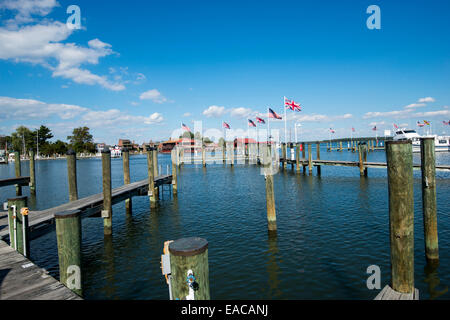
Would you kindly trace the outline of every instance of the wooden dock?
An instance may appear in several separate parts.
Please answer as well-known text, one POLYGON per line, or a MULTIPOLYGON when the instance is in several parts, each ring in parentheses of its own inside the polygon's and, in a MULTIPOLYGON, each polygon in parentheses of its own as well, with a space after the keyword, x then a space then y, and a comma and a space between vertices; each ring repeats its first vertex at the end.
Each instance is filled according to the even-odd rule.
MULTIPOLYGON (((98 215, 101 211, 103 206, 103 193, 99 193, 52 208, 40 211, 30 211, 29 216, 29 223, 30 239, 34 239, 48 232, 54 230, 54 214, 60 212, 68 210, 82 210, 82 218, 98 215)), ((112 204, 115 204, 135 196, 148 196, 148 178, 140 181, 123 185, 112 190, 112 204)), ((2 215, 0 215, 0 239, 5 239, 9 238, 7 213, 2 215)), ((158 187, 164 184, 171 184, 172 180, 172 175, 161 175, 155 178, 155 187, 158 187)))
POLYGON ((386 285, 375 298, 374 300, 419 300, 419 291, 418 289, 414 289, 414 293, 407 294, 405 293, 400 293, 394 290, 388 285, 386 285))
POLYGON ((16 251, 3 241, 0 241, 0 300, 81 300, 83 299, 48 274, 45 269, 40 268, 16 251))
POLYGON ((13 185, 28 186, 30 182, 30 177, 14 177, 16 178, 1 179, 0 182, 0 187, 3 187, 13 185))

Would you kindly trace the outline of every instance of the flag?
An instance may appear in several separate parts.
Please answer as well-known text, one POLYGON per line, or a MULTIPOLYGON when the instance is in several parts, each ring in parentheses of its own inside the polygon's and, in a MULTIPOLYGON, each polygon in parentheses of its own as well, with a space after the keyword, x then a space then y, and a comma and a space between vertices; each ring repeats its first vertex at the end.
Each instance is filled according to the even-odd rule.
POLYGON ((418 121, 417 124, 419 127, 424 127, 425 124, 420 123, 420 121, 418 121))
POLYGON ((430 125, 430 122, 429 122, 425 120, 423 120, 424 124, 429 125, 430 125))
POLYGON ((257 117, 256 118, 256 119, 258 122, 259 123, 265 124, 265 120, 261 118, 257 117))
POLYGON ((330 130, 331 133, 335 133, 335 129, 334 131, 331 127, 330 130))
POLYGON ((282 117, 280 116, 270 108, 269 109, 269 118, 280 119, 282 119, 282 117))
POLYGON ((182 128, 187 131, 190 132, 191 132, 190 128, 183 123, 182 124, 182 128))
POLYGON ((294 111, 301 111, 301 106, 300 104, 295 102, 295 101, 284 98, 284 103, 285 107, 290 109, 294 111))
POLYGON ((395 124, 393 125, 395 129, 398 129, 398 125, 395 124))
POLYGON ((377 131, 377 127, 375 125, 372 129, 373 131, 377 131))
POLYGON ((256 127, 256 124, 250 119, 248 119, 248 125, 254 127, 256 127))
POLYGON ((446 125, 450 125, 450 119, 449 121, 445 122, 447 121, 443 121, 443 124, 446 125))
POLYGON ((353 126, 352 128, 352 132, 355 132, 355 128, 353 126))
POLYGON ((230 125, 225 122, 223 122, 223 128, 230 129, 230 125))

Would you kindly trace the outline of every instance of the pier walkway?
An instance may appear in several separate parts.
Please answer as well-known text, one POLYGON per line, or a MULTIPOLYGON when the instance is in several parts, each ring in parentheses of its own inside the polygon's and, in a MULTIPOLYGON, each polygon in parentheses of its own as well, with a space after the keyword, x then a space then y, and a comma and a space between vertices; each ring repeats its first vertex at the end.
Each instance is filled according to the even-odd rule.
POLYGON ((45 269, 40 268, 8 245, 4 242, 0 240, 0 300, 81 300, 83 299, 48 274, 45 269))
MULTIPOLYGON (((99 193, 52 208, 40 211, 30 211, 29 216, 29 224, 30 238, 34 239, 50 231, 54 230, 54 215, 56 213, 68 210, 82 210, 81 218, 95 216, 101 212, 103 205, 103 193, 99 193)), ((112 205, 133 197, 134 196, 149 196, 148 187, 148 178, 140 181, 123 185, 112 190, 112 205)), ((7 213, 4 212, 0 214, 0 240, 9 238, 8 219, 7 213)), ((172 175, 161 175, 155 178, 155 188, 165 184, 171 184, 172 180, 172 175)))

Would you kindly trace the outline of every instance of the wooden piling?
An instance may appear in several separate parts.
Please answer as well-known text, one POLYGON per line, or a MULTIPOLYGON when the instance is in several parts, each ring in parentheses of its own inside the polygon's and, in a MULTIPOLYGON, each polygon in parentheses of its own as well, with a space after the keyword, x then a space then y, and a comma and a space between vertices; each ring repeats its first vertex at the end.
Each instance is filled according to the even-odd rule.
POLYGON ((296 157, 295 155, 296 161, 296 173, 299 173, 300 171, 300 146, 297 142, 296 147, 296 157))
MULTIPOLYGON (((14 153, 15 171, 15 176, 17 177, 21 177, 21 164, 20 153, 19 151, 15 151, 14 153)), ((16 196, 21 196, 22 194, 22 187, 19 185, 15 185, 16 192, 16 196)))
POLYGON ((312 175, 313 169, 312 152, 312 146, 309 142, 308 147, 308 164, 309 174, 312 175))
POLYGON ((359 164, 360 176, 364 176, 365 170, 364 171, 363 154, 363 145, 359 144, 358 145, 359 160, 359 164))
POLYGON ((285 170, 287 161, 287 145, 286 143, 282 143, 281 146, 282 156, 281 156, 284 161, 282 163, 282 169, 285 170))
POLYGON ((423 218, 424 224, 424 234, 426 258, 429 260, 439 260, 438 240, 437 217, 436 195, 435 166, 435 148, 434 137, 430 137, 428 138, 421 138, 421 161, 422 183, 423 218))
POLYGON ((341 140, 340 143, 340 150, 338 151, 342 152, 343 150, 343 145, 341 140))
MULTIPOLYGON (((316 143, 316 150, 317 160, 320 160, 320 143, 318 143, 320 142, 316 143)), ((317 173, 320 177, 321 173, 321 166, 319 165, 317 165, 317 173)))
MULTIPOLYGON (((158 147, 154 145, 153 148, 152 154, 153 156, 154 176, 154 178, 158 177, 160 173, 159 171, 158 160, 158 147)), ((157 199, 159 199, 159 187, 155 187, 154 190, 156 200, 157 199)))
POLYGON ((154 174, 153 149, 152 147, 148 147, 147 152, 147 157, 148 177, 148 181, 149 185, 148 190, 148 194, 150 197, 150 206, 151 208, 155 208, 157 203, 156 200, 155 191, 154 174))
POLYGON ((226 143, 224 139, 222 147, 222 151, 223 163, 226 164, 226 143))
POLYGON ((277 231, 276 216, 275 202, 274 189, 274 185, 272 167, 272 149, 270 145, 268 145, 264 153, 264 168, 266 188, 266 200, 267 212, 268 228, 269 232, 277 231))
POLYGON ((177 195, 177 174, 176 157, 176 153, 177 155, 176 149, 172 149, 171 153, 172 167, 172 184, 173 194, 176 195, 177 195))
POLYGON ((31 195, 35 195, 36 193, 36 187, 35 168, 35 154, 33 150, 30 150, 29 153, 30 161, 29 165, 30 179, 30 186, 29 184, 30 189, 30 193, 31 195))
POLYGON ((9 234, 10 246, 20 253, 25 256, 29 256, 29 237, 27 236, 28 232, 27 217, 25 222, 22 212, 22 210, 27 208, 27 196, 19 196, 17 197, 8 199, 8 212, 9 234))
POLYGON ((102 159, 102 177, 103 199, 103 206, 102 215, 104 227, 104 235, 112 235, 112 197, 111 174, 111 153, 109 149, 103 149, 101 153, 102 159))
POLYGON ((172 295, 174 300, 185 300, 186 298, 196 300, 210 300, 209 275, 208 252, 208 243, 206 239, 195 237, 184 238, 173 241, 169 245, 172 295), (188 271, 192 271, 192 276, 189 276, 188 271), (189 295, 193 293, 193 297, 189 295))
POLYGON ((69 198, 70 203, 72 201, 78 200, 77 183, 77 174, 76 157, 76 153, 73 149, 69 149, 66 154, 67 167, 68 173, 69 198))
POLYGON ((82 288, 81 255, 81 211, 77 210, 71 210, 58 213, 55 214, 56 234, 57 238, 58 256, 59 262, 60 282, 77 294, 81 297, 83 292, 82 288))
POLYGON ((391 271, 392 289, 401 293, 412 293, 414 290, 414 205, 413 182, 413 168, 412 145, 410 141, 389 141, 386 145, 387 171, 388 177, 389 204, 390 234, 391 260, 391 271))
MULTIPOLYGON (((306 158, 306 156, 305 143, 300 144, 302 145, 302 160, 305 160, 306 158)), ((303 166, 303 173, 305 173, 306 169, 306 167, 303 163, 302 168, 303 166)))
MULTIPOLYGON (((131 183, 130 174, 129 151, 126 147, 122 150, 123 168, 124 184, 129 184, 131 183)), ((131 215, 132 213, 132 199, 130 198, 125 200, 125 210, 127 215, 131 215)))
MULTIPOLYGON (((363 145, 363 162, 365 163, 367 162, 368 150, 369 149, 367 145, 363 145)), ((364 167, 364 176, 367 177, 368 175, 368 168, 366 167, 364 167)))
POLYGON ((202 161, 203 167, 206 167, 206 153, 205 146, 202 142, 202 161))

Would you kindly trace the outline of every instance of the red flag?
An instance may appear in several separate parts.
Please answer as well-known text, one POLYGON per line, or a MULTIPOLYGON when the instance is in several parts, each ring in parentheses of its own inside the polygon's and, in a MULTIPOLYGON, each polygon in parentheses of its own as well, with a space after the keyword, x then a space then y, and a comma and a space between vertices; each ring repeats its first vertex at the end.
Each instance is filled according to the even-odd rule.
POLYGON ((395 123, 394 126, 394 128, 398 129, 398 127, 395 123))
POLYGON ((190 132, 191 132, 190 128, 183 123, 182 124, 182 128, 187 131, 190 132))
POLYGON ((334 131, 331 127, 330 130, 331 133, 335 133, 335 129, 334 131))
POLYGON ((423 127, 426 125, 419 122, 421 121, 418 121, 417 124, 419 127, 423 127))
POLYGON ((256 125, 252 120, 248 119, 248 125, 254 127, 256 127, 256 125))
POLYGON ((450 119, 449 121, 445 122, 447 121, 443 121, 443 124, 446 125, 450 125, 450 119))
POLYGON ((265 120, 261 118, 257 117, 256 118, 256 119, 258 122, 259 123, 265 124, 265 120))
POLYGON ((352 128, 352 132, 355 132, 355 128, 353 126, 352 128))
POLYGON ((372 128, 373 131, 377 131, 377 127, 375 125, 374 128, 372 128))
POLYGON ((269 109, 269 117, 272 118, 277 119, 281 119, 283 118, 276 113, 270 108, 269 109))
POLYGON ((226 122, 223 122, 223 127, 227 129, 230 129, 229 123, 228 125, 226 122))

